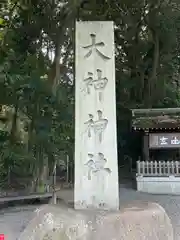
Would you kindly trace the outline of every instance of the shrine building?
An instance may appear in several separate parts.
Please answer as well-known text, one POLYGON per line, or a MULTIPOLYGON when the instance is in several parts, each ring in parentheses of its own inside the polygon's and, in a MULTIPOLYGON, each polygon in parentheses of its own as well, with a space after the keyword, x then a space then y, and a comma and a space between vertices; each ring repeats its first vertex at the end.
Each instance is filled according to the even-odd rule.
POLYGON ((143 192, 155 193, 162 194, 180 194, 180 108, 166 108, 162 109, 132 109, 132 132, 141 134, 141 147, 142 151, 137 162, 136 173, 137 190, 143 192))

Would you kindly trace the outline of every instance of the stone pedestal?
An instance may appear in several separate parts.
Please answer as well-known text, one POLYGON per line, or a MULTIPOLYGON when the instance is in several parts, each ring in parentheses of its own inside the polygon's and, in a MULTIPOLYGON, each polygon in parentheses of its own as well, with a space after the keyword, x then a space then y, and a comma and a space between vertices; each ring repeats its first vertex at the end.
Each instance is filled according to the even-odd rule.
POLYGON ((141 176, 137 176, 136 178, 137 184, 137 190, 141 192, 143 192, 155 194, 167 194, 176 195, 180 195, 180 177, 172 176, 161 176, 150 176, 146 177, 141 176))
POLYGON ((83 240, 100 240, 98 239, 110 240, 173 240, 173 229, 169 218, 162 207, 154 203, 138 203, 127 207, 119 211, 110 212, 108 211, 77 211, 64 208, 57 206, 48 206, 41 208, 33 220, 29 224, 20 237, 19 240, 60 240, 58 239, 67 240, 72 240, 76 239, 83 240))
POLYGON ((94 208, 119 210, 119 195, 117 157, 116 117, 115 72, 114 45, 114 31, 113 22, 94 22, 76 22, 76 50, 75 54, 76 58, 76 103, 75 118, 76 122, 75 127, 75 208, 79 209, 94 208))

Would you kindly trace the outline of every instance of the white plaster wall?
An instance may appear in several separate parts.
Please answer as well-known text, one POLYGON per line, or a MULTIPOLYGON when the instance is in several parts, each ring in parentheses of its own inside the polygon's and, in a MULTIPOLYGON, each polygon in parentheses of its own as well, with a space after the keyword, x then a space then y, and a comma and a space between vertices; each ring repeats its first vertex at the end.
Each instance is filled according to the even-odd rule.
POLYGON ((180 177, 168 176, 170 177, 145 177, 139 176, 136 178, 137 184, 137 190, 141 192, 153 193, 160 194, 174 194, 179 195, 180 193, 180 177))
POLYGON ((75 131, 75 208, 78 209, 90 207, 100 208, 100 203, 104 204, 103 208, 115 209, 119 209, 119 192, 118 179, 117 156, 116 116, 115 74, 114 43, 114 29, 113 22, 92 22, 76 22, 76 79, 76 105, 75 114, 76 118, 75 131), (102 134, 102 139, 101 143, 96 135, 91 128, 91 137, 87 137, 89 133, 85 132, 86 128, 85 122, 89 120, 88 115, 91 114, 95 117, 93 119, 95 122, 98 118, 97 112, 98 110, 102 111, 102 118, 108 120, 107 126, 102 134), (94 90, 94 85, 90 86, 90 93, 86 93, 86 85, 83 80, 88 77, 88 72, 93 73, 93 79, 97 79, 97 69, 102 70, 102 78, 106 77, 108 79, 106 87, 102 91, 102 97, 100 102, 98 91, 94 90), (107 173, 107 171, 103 170, 97 172, 93 175, 91 180, 88 180, 88 167, 84 165, 89 161, 88 153, 94 154, 94 160, 97 159, 97 155, 99 152, 104 154, 104 157, 107 161, 102 169, 106 168, 111 170, 111 173, 107 173), (102 46, 96 47, 100 52, 110 59, 106 59, 103 57, 94 49, 92 53, 89 57, 85 57, 89 50, 82 47, 92 44, 90 34, 96 34, 96 43, 103 42, 102 46))

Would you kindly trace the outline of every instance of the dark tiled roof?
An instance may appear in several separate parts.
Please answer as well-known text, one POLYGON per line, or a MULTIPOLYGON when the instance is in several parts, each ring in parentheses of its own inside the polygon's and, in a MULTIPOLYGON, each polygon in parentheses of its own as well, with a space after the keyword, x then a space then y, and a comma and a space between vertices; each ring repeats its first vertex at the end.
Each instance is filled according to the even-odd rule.
POLYGON ((172 128, 180 128, 180 108, 169 108, 167 109, 132 109, 132 126, 133 128, 142 129, 150 129, 167 128, 165 129, 172 128))

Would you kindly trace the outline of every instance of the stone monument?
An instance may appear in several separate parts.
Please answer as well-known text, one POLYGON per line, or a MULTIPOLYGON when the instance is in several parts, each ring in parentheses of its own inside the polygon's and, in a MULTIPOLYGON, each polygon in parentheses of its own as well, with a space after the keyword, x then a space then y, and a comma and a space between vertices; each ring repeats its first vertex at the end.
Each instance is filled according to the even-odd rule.
POLYGON ((114 38, 114 29, 113 22, 104 21, 92 22, 76 22, 76 47, 75 51, 76 71, 75 77, 76 91, 75 96, 76 100, 75 113, 76 118, 75 135, 75 199, 74 203, 75 209, 84 209, 89 208, 115 210, 119 210, 119 196, 118 175, 117 152, 116 115, 115 71, 114 38))
POLYGON ((93 240, 100 240, 98 239, 110 240, 173 240, 173 230, 171 222, 164 210, 164 209, 157 204, 153 203, 141 203, 143 202, 130 205, 126 208, 124 208, 120 211, 79 211, 62 207, 57 205, 46 205, 36 210, 35 215, 26 228, 20 235, 19 240, 93 240))
POLYGON ((119 191, 118 181, 117 158, 116 121, 115 86, 114 40, 113 22, 76 22, 76 100, 75 165, 75 208, 80 210, 70 209, 66 207, 55 205, 46 205, 36 210, 34 218, 20 235, 19 240, 57 240, 61 239, 66 240, 89 240, 93 239, 116 240, 173 240, 173 228, 170 220, 162 207, 154 203, 135 203, 119 210, 119 191), (81 209, 91 209, 91 211, 81 211, 81 209), (104 211, 106 210, 118 210, 118 211, 104 211))

